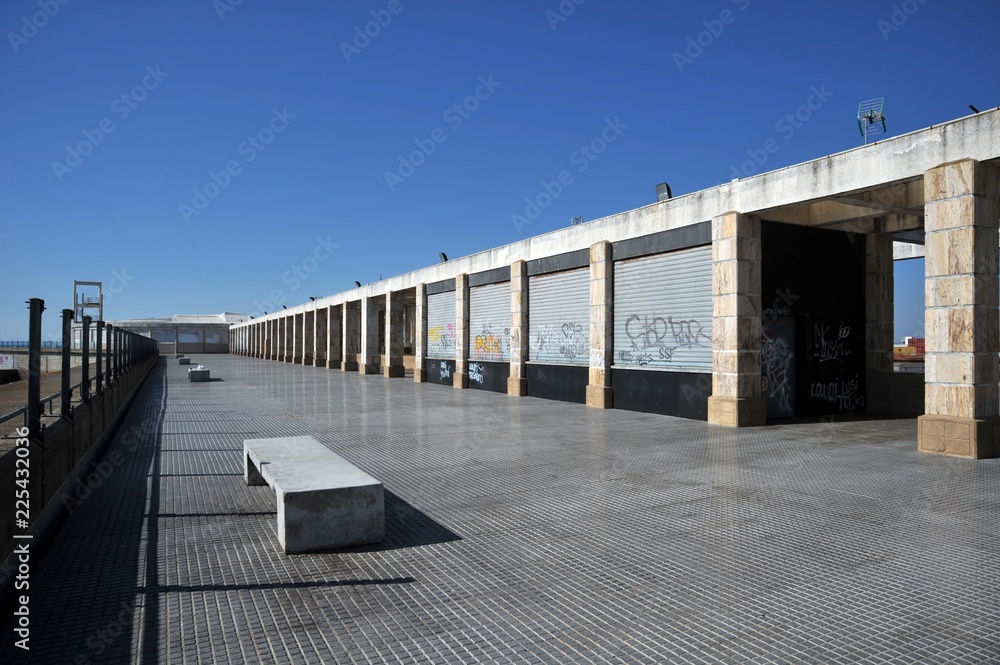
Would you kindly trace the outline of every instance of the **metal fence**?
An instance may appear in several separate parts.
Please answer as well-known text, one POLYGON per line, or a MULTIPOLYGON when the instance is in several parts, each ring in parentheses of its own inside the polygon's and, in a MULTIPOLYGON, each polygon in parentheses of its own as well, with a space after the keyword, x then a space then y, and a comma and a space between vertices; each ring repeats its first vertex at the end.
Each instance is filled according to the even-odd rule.
MULTIPOLYGON (((122 379, 127 372, 151 356, 158 354, 158 343, 147 337, 110 325, 103 321, 94 321, 88 316, 83 317, 81 340, 82 362, 82 380, 71 386, 72 325, 74 313, 72 309, 62 309, 62 342, 42 342, 41 335, 44 300, 33 297, 29 302, 29 340, 26 346, 6 348, 28 348, 28 397, 26 406, 0 417, 0 424, 20 417, 29 437, 36 440, 40 439, 43 429, 41 418, 71 418, 73 411, 72 401, 75 395, 83 403, 89 402, 92 395, 99 395, 122 379), (40 394, 42 348, 60 348, 62 352, 62 382, 60 392, 42 398, 40 394), (95 371, 91 377, 91 353, 94 357, 95 371)), ((0 348, 6 343, 0 340, 0 348)))
MULTIPOLYGON (((29 348, 29 341, 11 340, 0 340, 0 349, 10 349, 29 348)), ((53 349, 59 349, 63 347, 62 341, 43 341, 40 348, 53 349)))

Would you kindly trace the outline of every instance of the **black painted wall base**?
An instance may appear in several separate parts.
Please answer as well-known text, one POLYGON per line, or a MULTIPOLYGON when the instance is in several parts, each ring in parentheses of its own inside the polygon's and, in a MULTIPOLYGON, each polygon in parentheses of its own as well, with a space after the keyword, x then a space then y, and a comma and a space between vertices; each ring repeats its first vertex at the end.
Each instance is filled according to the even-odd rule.
POLYGON ((586 389, 589 379, 589 368, 585 366, 566 366, 529 364, 526 366, 527 392, 528 396, 585 404, 586 400, 586 389))
POLYGON ((613 407, 619 409, 660 414, 699 420, 707 420, 707 400, 712 390, 712 376, 707 373, 691 373, 618 369, 612 368, 613 407))
POLYGON ((426 363, 426 379, 428 383, 452 386, 455 372, 455 360, 443 360, 429 359, 425 361, 426 363))
POLYGON ((468 364, 469 388, 503 393, 507 393, 507 382, 510 375, 510 363, 478 361, 470 361, 468 364))

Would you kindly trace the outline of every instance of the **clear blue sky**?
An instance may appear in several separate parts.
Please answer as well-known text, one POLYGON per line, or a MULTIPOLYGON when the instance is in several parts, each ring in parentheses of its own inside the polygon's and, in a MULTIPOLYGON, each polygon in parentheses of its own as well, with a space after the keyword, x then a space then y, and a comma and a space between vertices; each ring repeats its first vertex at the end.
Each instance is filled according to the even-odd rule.
MULTIPOLYGON (((851 148, 861 142, 854 118, 859 100, 886 96, 890 135, 900 134, 966 115, 970 103, 983 109, 1000 105, 1000 3, 990 0, 813 3, 718 0, 711 2, 433 2, 429 0, 310 2, 207 0, 111 2, 8 0, 0 7, 3 121, 0 125, 0 339, 27 338, 26 299, 39 296, 47 301, 46 337, 57 333, 59 309, 72 306, 72 280, 102 280, 110 291, 107 319, 230 311, 253 313, 277 290, 289 305, 434 263, 442 250, 453 258, 568 225, 573 215, 593 219, 654 202, 656 182, 669 181, 675 195, 727 182, 752 151, 774 137, 781 147, 760 169, 770 170, 851 148), (531 225, 518 229, 510 218, 565 168, 575 179, 531 225), (790 132, 776 123, 805 102, 815 87, 829 96, 807 122, 790 132), (599 135, 609 119, 620 123, 616 140, 592 162, 573 152, 599 135), (418 148, 416 140, 435 149, 411 172, 398 161, 418 148), (375 37, 355 40, 374 12, 386 26, 368 26, 375 37), (478 93, 466 112, 452 108, 478 93)), ((904 311, 896 336, 922 333, 921 315, 904 311)), ((908 273, 909 308, 920 308, 919 270, 908 273)))

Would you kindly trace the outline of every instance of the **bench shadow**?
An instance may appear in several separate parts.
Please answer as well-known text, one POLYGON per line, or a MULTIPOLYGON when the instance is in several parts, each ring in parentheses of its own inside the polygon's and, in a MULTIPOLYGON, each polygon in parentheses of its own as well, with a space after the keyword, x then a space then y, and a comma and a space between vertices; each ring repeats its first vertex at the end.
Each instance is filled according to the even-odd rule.
POLYGON ((385 526, 385 540, 378 544, 336 549, 332 552, 357 553, 387 551, 437 544, 462 540, 460 536, 413 506, 399 496, 388 490, 384 490, 385 526))

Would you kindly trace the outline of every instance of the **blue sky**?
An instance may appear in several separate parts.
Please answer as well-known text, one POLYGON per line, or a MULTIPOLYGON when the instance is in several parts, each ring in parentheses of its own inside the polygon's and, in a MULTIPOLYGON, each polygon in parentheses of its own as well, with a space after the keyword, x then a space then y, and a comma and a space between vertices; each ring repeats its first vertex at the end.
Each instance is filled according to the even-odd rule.
MULTIPOLYGON (((773 137, 781 147, 759 169, 770 170, 854 147, 861 142, 855 120, 858 101, 885 95, 891 136, 967 115, 969 103, 983 109, 1000 105, 1000 3, 986 0, 812 3, 729 0, 693 3, 578 0, 443 3, 426 0, 299 2, 216 0, 143 1, 7 0, 0 9, 3 118, 0 128, 0 251, 4 265, 0 298, 0 339, 27 338, 27 298, 46 299, 46 337, 58 331, 58 310, 72 306, 72 280, 105 281, 108 319, 191 313, 259 312, 275 292, 289 305, 434 263, 441 250, 453 258, 568 225, 573 215, 593 219, 654 202, 656 182, 669 181, 675 196, 728 181, 754 150, 773 137), (575 178, 530 225, 519 228, 511 219, 563 169, 571 169, 575 178), (816 89, 827 98, 808 121, 790 129, 778 124, 816 89), (582 158, 578 150, 610 124, 617 126, 605 153, 582 158)), ((922 333, 920 270, 907 267, 896 336, 922 333)))

